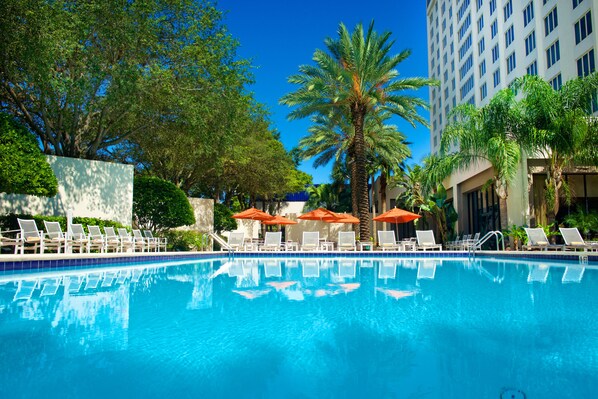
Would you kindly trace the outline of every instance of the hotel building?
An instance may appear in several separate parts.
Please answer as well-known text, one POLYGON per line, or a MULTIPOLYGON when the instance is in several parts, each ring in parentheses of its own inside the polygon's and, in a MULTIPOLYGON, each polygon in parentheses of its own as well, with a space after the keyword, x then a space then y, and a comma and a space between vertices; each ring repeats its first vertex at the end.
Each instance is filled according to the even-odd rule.
MULTIPOLYGON (((479 107, 486 105, 496 92, 507 87, 518 77, 528 74, 538 75, 546 79, 557 89, 567 80, 596 71, 598 45, 598 0, 427 0, 427 24, 429 76, 442 83, 430 89, 430 145, 432 154, 438 152, 443 131, 449 121, 451 111, 457 104, 470 103, 479 107)), ((482 190, 492 176, 491 166, 481 163, 465 171, 456 173, 444 183, 459 215, 458 231, 469 233, 499 229, 498 198, 492 189, 482 190)), ((525 158, 515 182, 509 187, 508 212, 509 224, 532 225, 545 222, 544 187, 545 159, 525 158)), ((566 171, 566 178, 572 190, 573 203, 570 207, 563 203, 557 217, 576 210, 577 205, 586 209, 598 209, 598 176, 594 168, 580 166, 566 171)))

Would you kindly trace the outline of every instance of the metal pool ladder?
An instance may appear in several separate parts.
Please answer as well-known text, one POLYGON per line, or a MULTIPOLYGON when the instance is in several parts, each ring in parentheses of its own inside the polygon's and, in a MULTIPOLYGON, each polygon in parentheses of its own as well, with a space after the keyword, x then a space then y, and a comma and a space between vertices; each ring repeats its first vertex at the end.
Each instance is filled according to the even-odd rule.
POLYGON ((502 244, 502 249, 504 252, 505 248, 504 241, 504 237, 501 231, 495 230, 497 231, 490 231, 488 232, 474 244, 468 247, 468 259, 475 259, 475 251, 479 249, 481 250, 482 245, 493 237, 496 239, 496 246, 497 250, 501 249, 499 244, 502 244))
POLYGON ((211 238, 219 244, 222 248, 226 249, 229 255, 230 256, 234 254, 234 248, 233 248, 225 241, 219 236, 213 232, 209 232, 209 237, 211 238))

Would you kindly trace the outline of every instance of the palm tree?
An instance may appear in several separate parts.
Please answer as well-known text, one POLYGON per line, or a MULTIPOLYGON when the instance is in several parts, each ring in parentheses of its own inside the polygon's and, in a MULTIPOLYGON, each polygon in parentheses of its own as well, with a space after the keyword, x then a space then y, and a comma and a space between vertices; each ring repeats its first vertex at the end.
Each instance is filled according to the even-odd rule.
POLYGON ((289 77, 288 82, 301 86, 297 91, 287 94, 281 99, 281 103, 295 108, 289 115, 290 119, 304 118, 314 114, 331 115, 338 110, 349 116, 354 129, 353 159, 355 164, 355 186, 358 203, 358 213, 360 221, 360 237, 370 237, 370 223, 364 128, 366 116, 377 110, 386 110, 405 119, 414 125, 418 122, 426 126, 426 121, 418 113, 418 107, 427 107, 426 103, 418 97, 400 94, 406 90, 415 90, 434 83, 431 79, 423 78, 398 78, 397 66, 410 55, 410 51, 403 51, 397 55, 389 55, 394 41, 390 41, 390 31, 379 35, 374 31, 373 21, 365 33, 362 24, 358 24, 352 35, 341 22, 338 31, 338 39, 327 38, 325 42, 328 52, 317 49, 313 57, 316 65, 304 65, 299 68, 300 73, 289 77))
POLYGON ((452 111, 457 120, 447 126, 441 140, 441 159, 439 168, 445 171, 454 171, 470 167, 481 161, 487 161, 493 167, 493 181, 499 200, 501 229, 506 229, 508 225, 507 205, 508 187, 515 177, 521 157, 521 146, 516 140, 518 134, 526 128, 520 107, 512 90, 507 88, 497 93, 486 106, 479 108, 469 104, 461 104, 452 111))
POLYGON ((548 225, 553 223, 560 206, 560 196, 562 191, 568 191, 563 176, 564 169, 578 162, 596 163, 595 128, 595 120, 590 117, 592 113, 592 101, 595 101, 598 88, 598 72, 582 78, 569 80, 559 90, 555 90, 548 82, 537 76, 526 76, 519 79, 515 87, 520 88, 523 94, 522 100, 526 118, 530 126, 522 137, 527 146, 536 154, 540 155, 549 160, 546 169, 545 189, 547 204, 547 213, 548 225))

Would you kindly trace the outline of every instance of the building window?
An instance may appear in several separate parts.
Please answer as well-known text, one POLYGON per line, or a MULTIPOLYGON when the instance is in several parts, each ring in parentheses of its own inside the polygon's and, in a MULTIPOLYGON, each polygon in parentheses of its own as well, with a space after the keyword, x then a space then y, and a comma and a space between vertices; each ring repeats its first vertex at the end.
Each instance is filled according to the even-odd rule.
POLYGON ((534 62, 529 65, 526 70, 526 73, 529 75, 537 75, 537 62, 535 59, 534 62))
POLYGON ((492 61, 493 63, 497 61, 499 57, 499 47, 497 43, 493 48, 492 51, 492 61))
POLYGON ((479 65, 479 71, 480 79, 486 72, 486 67, 485 60, 483 60, 479 65))
POLYGON ((442 44, 443 48, 446 48, 447 43, 447 39, 445 35, 443 38, 442 44))
POLYGON ((449 36, 452 37, 453 35, 453 25, 451 24, 449 28, 449 36))
POLYGON ((574 9, 580 4, 584 1, 582 0, 572 0, 573 9, 574 9))
POLYGON ((553 78, 550 82, 550 84, 553 88, 555 90, 560 90, 560 89, 562 86, 562 77, 560 73, 558 75, 553 78))
POLYGON ((500 69, 497 69, 493 74, 493 79, 495 89, 500 83, 500 69))
POLYGON ((516 61, 515 52, 512 52, 507 59, 507 73, 509 73, 513 71, 516 67, 516 61))
POLYGON ((452 18, 452 6, 449 6, 449 19, 452 18))
POLYGON ((577 69, 579 77, 584 77, 594 72, 595 70, 595 62, 594 49, 592 49, 577 60, 577 69))
POLYGON ((508 46, 513 42, 514 38, 514 27, 512 24, 511 26, 505 33, 505 37, 506 47, 510 47, 508 46))
POLYGON ((490 11, 490 15, 492 15, 496 9, 496 0, 490 0, 489 7, 490 11))
POLYGON ((524 27, 526 26, 533 20, 534 16, 533 0, 528 3, 523 12, 524 22, 524 27))
POLYGON ((504 21, 506 22, 511 15, 513 11, 512 2, 512 0, 509 0, 503 8, 504 16, 504 21))
POLYGON ((547 62, 547 68, 549 68, 555 63, 560 60, 560 52, 559 41, 557 40, 546 50, 547 62))
POLYGON ((477 25, 478 33, 480 33, 484 26, 484 22, 483 15, 478 19, 477 25))
POLYGON ((545 36, 548 36, 558 25, 557 7, 555 6, 548 14, 544 19, 545 32, 545 36))
POLYGON ((575 23, 575 39, 577 45, 583 40, 590 34, 592 33, 592 26, 591 11, 588 11, 580 20, 575 23))
POLYGON ((469 34, 467 38, 462 45, 459 50, 459 60, 463 59, 467 52, 471 46, 472 42, 471 34, 469 34))
POLYGON ((474 55, 470 54, 466 61, 463 64, 460 69, 460 79, 463 79, 464 77, 469 71, 473 65, 473 56, 474 55))
POLYGON ((463 17, 470 3, 470 0, 464 0, 462 4, 459 8, 458 13, 458 20, 461 20, 463 17))
POLYGON ((452 84, 451 84, 453 92, 456 88, 456 82, 454 78, 452 80, 452 84))
POLYGON ((525 42, 525 46, 526 56, 530 54, 536 47, 535 31, 533 31, 526 37, 525 42))
POLYGON ((449 92, 448 87, 446 87, 444 91, 444 101, 447 101, 448 100, 449 92))
POLYGON ((460 92, 460 96, 461 100, 472 90, 474 86, 474 82, 473 75, 465 81, 465 82, 461 87, 460 92))
POLYGON ((454 45, 451 41, 450 48, 450 54, 452 55, 454 52, 454 45))
POLYGON ((481 100, 484 100, 487 96, 487 86, 485 82, 480 88, 480 96, 481 100))
POLYGON ((485 41, 483 37, 479 42, 478 45, 478 51, 479 55, 481 55, 485 49, 485 41))
POLYGON ((491 37, 492 39, 496 36, 498 31, 497 24, 497 20, 494 20, 492 24, 491 25, 491 37))
POLYGON ((471 14, 468 14, 468 15, 464 21, 459 29, 458 34, 458 40, 460 41, 463 37, 467 31, 471 23, 471 14))
POLYGON ((476 11, 479 11, 481 8, 483 4, 483 0, 477 0, 477 6, 476 11))

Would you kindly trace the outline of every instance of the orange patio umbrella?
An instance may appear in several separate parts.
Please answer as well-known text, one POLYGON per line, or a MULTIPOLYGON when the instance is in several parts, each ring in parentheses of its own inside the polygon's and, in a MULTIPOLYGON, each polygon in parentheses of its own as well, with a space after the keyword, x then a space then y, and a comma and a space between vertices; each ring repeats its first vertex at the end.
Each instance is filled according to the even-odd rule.
POLYGON ((245 219, 263 221, 272 220, 273 216, 267 213, 253 207, 246 210, 236 214, 231 217, 238 219, 245 219))
POLYGON ((329 223, 341 223, 356 224, 360 223, 360 220, 354 216, 350 214, 344 213, 335 213, 336 216, 334 218, 332 217, 328 218, 324 218, 324 222, 325 221, 329 223))
POLYGON ((341 218, 337 214, 329 210, 322 208, 318 208, 302 215, 297 218, 304 220, 329 221, 335 220, 341 218))
POLYGON ((263 224, 266 225, 291 225, 296 224, 299 222, 284 217, 279 215, 277 215, 272 218, 272 219, 264 221, 263 224))
POLYGON ((372 219, 375 221, 391 223, 405 223, 422 217, 419 215, 396 207, 372 219))

